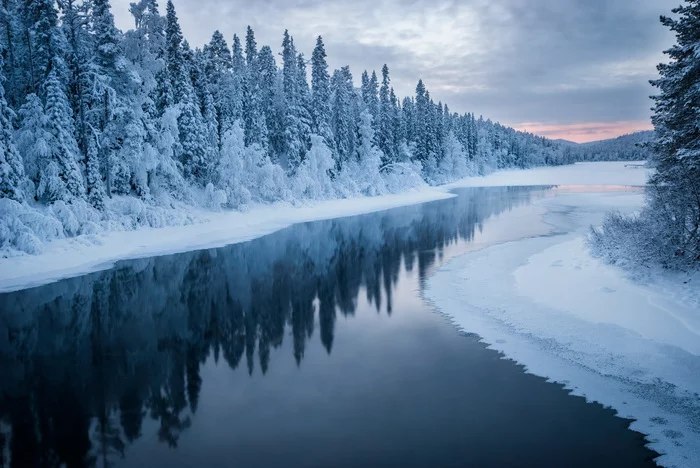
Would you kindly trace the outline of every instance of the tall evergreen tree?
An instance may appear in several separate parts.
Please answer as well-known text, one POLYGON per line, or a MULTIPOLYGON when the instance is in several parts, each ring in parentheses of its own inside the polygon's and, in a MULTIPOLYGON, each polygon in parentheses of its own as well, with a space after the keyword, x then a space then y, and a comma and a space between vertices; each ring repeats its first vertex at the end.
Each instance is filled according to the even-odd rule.
POLYGON ((384 163, 395 160, 395 145, 393 132, 394 126, 393 111, 391 97, 389 71, 388 66, 385 64, 382 69, 382 84, 379 91, 378 132, 376 137, 378 145, 384 156, 384 163))
POLYGON ((283 134, 284 130, 282 110, 278 104, 277 93, 277 68, 271 48, 267 46, 263 46, 257 55, 254 63, 257 68, 256 74, 250 76, 254 101, 251 110, 251 119, 259 119, 261 123, 254 123, 254 127, 257 134, 258 141, 265 150, 269 149, 276 160, 283 150, 283 134))
MULTIPOLYGON (((268 144, 268 133, 266 121, 266 117, 262 110, 263 102, 263 98, 260 93, 259 84, 261 68, 258 62, 258 56, 257 45, 252 27, 248 26, 246 34, 246 44, 245 48, 246 62, 246 67, 243 84, 243 109, 245 140, 246 146, 250 146, 256 144, 263 148, 267 148, 268 144)), ((266 71, 269 66, 266 63, 266 71)))
POLYGON ((69 74, 68 85, 68 94, 76 119, 77 141, 83 155, 87 159, 88 113, 90 103, 90 98, 89 94, 91 77, 90 68, 90 52, 88 42, 88 32, 85 24, 84 13, 85 4, 81 8, 77 6, 74 0, 67 0, 63 6, 62 24, 65 31, 68 46, 67 55, 67 62, 69 74))
POLYGON ((297 65, 297 55, 293 40, 286 29, 282 45, 282 55, 283 59, 282 76, 284 104, 284 131, 282 152, 289 171, 294 172, 303 159, 306 151, 306 146, 303 140, 301 116, 300 96, 297 87, 298 80, 297 65))
POLYGON ((665 52, 672 61, 658 66, 660 78, 650 83, 661 92, 654 98, 655 104, 652 120, 656 131, 654 162, 656 172, 651 181, 657 188, 652 193, 651 206, 646 209, 666 214, 662 235, 669 249, 675 249, 676 255, 700 261, 700 146, 698 124, 700 120, 700 89, 697 84, 700 73, 700 47, 697 42, 700 35, 700 2, 696 0, 686 0, 686 4, 672 10, 679 18, 662 17, 661 22, 676 34, 676 44, 665 52))
POLYGON ((346 66, 334 72, 331 83, 332 89, 332 125, 335 138, 335 146, 337 150, 336 169, 341 170, 347 161, 354 156, 355 152, 357 135, 356 130, 356 122, 353 118, 353 107, 354 89, 352 77, 349 67, 346 66))
POLYGON ((21 3, 20 11, 21 19, 22 53, 21 60, 25 61, 27 72, 25 76, 27 93, 37 93, 42 91, 42 85, 48 74, 52 68, 62 69, 62 62, 60 54, 65 50, 64 39, 58 26, 58 14, 53 0, 26 0, 21 3))
POLYGON ((79 154, 78 147, 74 135, 74 125, 70 107, 61 83, 54 68, 49 74, 44 84, 46 99, 45 109, 47 129, 51 139, 49 143, 49 152, 46 162, 41 169, 38 192, 39 199, 49 202, 60 200, 68 201, 73 198, 79 198, 83 196, 85 191, 82 172, 78 164, 79 154))
POLYGON ((22 78, 23 68, 19 66, 18 59, 18 48, 21 43, 20 39, 22 36, 20 27, 17 20, 18 0, 3 0, 0 4, 0 35, 3 45, 2 51, 3 65, 2 72, 5 79, 4 85, 6 93, 6 99, 11 108, 18 108, 26 90, 22 88, 23 76, 22 78))
POLYGON ((165 33, 166 37, 165 58, 168 78, 172 87, 175 103, 180 102, 188 88, 187 77, 187 72, 185 68, 182 46, 183 38, 179 23, 172 0, 168 0, 166 7, 166 19, 167 23, 165 33))
MULTIPOLYGON (((22 159, 14 143, 13 138, 14 129, 12 123, 14 117, 14 113, 9 107, 5 98, 4 87, 0 81, 0 198, 9 198, 20 202, 24 201, 24 194, 22 188, 24 181, 25 174, 22 159)), ((0 58, 0 69, 3 67, 2 58, 0 58)))
POLYGON ((117 59, 120 54, 120 45, 121 35, 114 24, 114 18, 111 12, 111 8, 109 0, 92 0, 92 26, 95 44, 95 64, 101 69, 100 71, 108 76, 116 70, 116 63, 117 59))
POLYGON ((104 209, 104 189, 98 146, 95 135, 90 135, 88 140, 87 163, 87 199, 96 209, 104 209))
POLYGON ((330 79, 326 57, 325 47, 321 36, 318 36, 316 44, 312 56, 311 64, 312 68, 312 101, 311 112, 313 120, 313 131, 323 138, 329 148, 334 148, 334 144, 331 126, 331 102, 330 79))

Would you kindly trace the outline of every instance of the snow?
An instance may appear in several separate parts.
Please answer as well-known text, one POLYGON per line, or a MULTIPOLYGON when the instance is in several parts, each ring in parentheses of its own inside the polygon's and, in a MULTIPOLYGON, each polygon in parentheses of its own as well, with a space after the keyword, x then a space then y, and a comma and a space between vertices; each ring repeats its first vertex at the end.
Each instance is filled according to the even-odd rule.
MULTIPOLYGON (((478 334, 491 348, 524 365, 528 372, 565 384, 573 393, 614 408, 621 417, 633 419, 632 428, 647 435, 651 447, 663 455, 655 461, 662 466, 695 467, 700 456, 700 291, 697 285, 700 275, 652 273, 644 284, 628 278, 622 270, 590 256, 585 241, 589 226, 599 224, 608 210, 615 208, 626 214, 638 210, 643 202, 643 195, 610 187, 562 188, 555 196, 534 201, 545 212, 539 221, 519 228, 520 240, 490 246, 455 259, 436 272, 427 282, 424 296, 466 332, 478 334), (539 235, 532 235, 533 224, 538 225, 539 235)), ((561 180, 580 185, 600 182, 631 184, 631 174, 615 177, 614 172, 629 168, 609 166, 594 180, 587 178, 594 166, 582 165, 581 178, 568 171, 561 172, 561 180)), ((556 182, 553 174, 560 168, 537 170, 537 181, 556 182)), ((505 174, 496 174, 480 182, 497 183, 505 174)), ((520 173, 517 179, 527 182, 520 173)))
POLYGON ((295 223, 360 214, 451 197, 450 187, 476 186, 568 184, 553 191, 553 196, 538 199, 521 217, 518 210, 486 221, 484 229, 494 227, 505 235, 497 238, 498 245, 475 242, 475 251, 454 259, 428 280, 425 296, 466 331, 476 333, 491 347, 526 366, 528 371, 565 384, 577 394, 615 408, 621 416, 636 419, 631 427, 649 436, 652 448, 664 454, 657 462, 665 466, 689 466, 700 457, 700 296, 699 275, 687 277, 654 275, 644 284, 630 280, 618 269, 589 256, 584 240, 590 224, 600 224, 605 212, 613 208, 629 213, 638 210, 644 200, 641 191, 619 187, 644 185, 649 172, 640 163, 605 162, 502 172, 483 177, 473 177, 442 187, 426 187, 402 194, 313 202, 298 206, 287 203, 252 206, 248 212, 188 211, 179 218, 203 221, 196 224, 77 236, 45 243, 41 254, 0 259, 0 292, 16 290, 111 267, 116 261, 222 246, 259 237, 295 223))
POLYGON ((469 177, 457 183, 438 187, 425 187, 400 194, 311 202, 298 206, 283 202, 266 205, 254 205, 246 212, 233 211, 217 212, 188 209, 169 214, 175 224, 157 228, 143 227, 135 230, 88 234, 46 242, 37 249, 38 255, 24 255, 0 259, 0 293, 42 285, 62 279, 110 268, 118 260, 148 257, 216 247, 245 241, 271 233, 295 223, 354 215, 451 197, 448 189, 459 186, 518 185, 534 185, 553 184, 557 179, 592 185, 610 182, 625 185, 644 185, 648 170, 638 168, 641 163, 601 162, 595 163, 579 163, 574 165, 513 171, 505 171, 485 177, 469 177))
POLYGON ((641 186, 646 185, 650 172, 643 161, 621 161, 619 162, 587 162, 564 166, 545 166, 527 170, 508 170, 496 172, 484 177, 470 177, 447 185, 447 187, 494 186, 526 186, 549 185, 622 185, 641 186))
POLYGON ((579 163, 574 165, 516 171, 505 171, 485 177, 471 177, 454 184, 437 187, 425 187, 400 194, 311 202, 299 207, 283 202, 267 205, 254 205, 248 212, 215 212, 190 209, 170 214, 174 224, 188 224, 152 228, 144 227, 134 230, 89 234, 46 242, 35 250, 40 254, 0 258, 0 293, 38 286, 63 279, 109 268, 118 260, 140 258, 222 246, 245 241, 271 233, 295 223, 354 215, 451 197, 449 189, 456 186, 494 185, 498 182, 507 185, 535 185, 550 184, 557 178, 564 180, 574 179, 583 184, 600 184, 610 180, 614 173, 616 183, 626 185, 644 185, 648 171, 639 168, 636 163, 605 162, 601 163, 579 163))
POLYGON ((119 260, 149 257, 224 246, 249 240, 277 231, 295 223, 349 216, 452 197, 447 191, 437 188, 426 188, 401 194, 325 201, 296 206, 286 203, 253 206, 248 212, 230 211, 216 213, 192 210, 190 217, 204 221, 195 224, 112 232, 99 235, 85 236, 55 240, 44 245, 43 253, 36 255, 26 255, 0 259, 0 292, 7 292, 42 285, 62 279, 110 268, 119 260))

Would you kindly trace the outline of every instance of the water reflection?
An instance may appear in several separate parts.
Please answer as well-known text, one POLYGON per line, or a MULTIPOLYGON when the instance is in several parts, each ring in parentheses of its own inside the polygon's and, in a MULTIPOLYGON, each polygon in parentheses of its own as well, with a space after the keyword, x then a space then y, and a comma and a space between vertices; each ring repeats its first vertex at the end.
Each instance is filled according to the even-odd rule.
POLYGON ((267 373, 272 351, 289 339, 296 364, 301 366, 309 341, 319 339, 328 354, 332 354, 338 318, 354 315, 361 292, 380 314, 396 314, 393 297, 402 267, 423 278, 447 245, 471 239, 489 216, 511 209, 544 192, 536 188, 468 189, 453 199, 362 216, 297 225, 264 238, 224 248, 120 263, 114 269, 0 297, 0 467, 107 465, 125 456, 129 446, 143 435, 146 420, 156 424, 158 441, 176 448, 184 431, 191 427, 198 408, 203 379, 200 371, 208 357, 225 362, 232 370, 244 365, 249 375, 267 373))

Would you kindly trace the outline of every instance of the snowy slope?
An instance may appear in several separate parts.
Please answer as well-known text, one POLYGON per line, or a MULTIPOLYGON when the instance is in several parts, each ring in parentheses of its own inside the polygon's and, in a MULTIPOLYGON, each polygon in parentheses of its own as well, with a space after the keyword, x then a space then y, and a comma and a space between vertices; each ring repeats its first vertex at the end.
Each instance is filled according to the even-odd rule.
POLYGON ((495 246, 455 259, 429 279, 425 296, 465 331, 478 334, 491 347, 522 364, 531 372, 565 384, 577 394, 612 407, 623 417, 636 419, 631 428, 648 435, 652 448, 663 454, 657 461, 662 466, 694 467, 700 459, 700 333, 700 275, 651 275, 645 284, 627 278, 623 271, 591 257, 584 242, 588 227, 601 222, 605 213, 612 208, 628 213, 639 209, 643 202, 642 194, 610 192, 599 186, 600 193, 565 193, 536 201, 547 212, 540 221, 540 235, 495 246))
POLYGON ((356 198, 312 203, 300 207, 284 203, 257 206, 246 212, 190 212, 188 218, 205 220, 197 224, 156 228, 146 228, 134 231, 116 232, 58 240, 47 243, 41 255, 0 258, 0 293, 44 284, 64 278, 108 268, 118 260, 160 255, 221 246, 244 241, 276 231, 294 223, 353 215, 450 197, 448 189, 457 186, 530 185, 548 185, 559 179, 569 184, 573 179, 582 184, 599 184, 608 182, 614 177, 615 183, 627 185, 644 185, 648 174, 646 170, 627 167, 625 163, 610 162, 606 163, 585 163, 573 165, 517 171, 505 171, 484 177, 470 177, 458 183, 436 188, 427 187, 403 194, 356 198))
POLYGON ((6 292, 49 283, 60 279, 108 268, 118 260, 153 256, 221 246, 241 242, 273 232, 294 223, 354 215, 450 197, 449 188, 457 186, 535 185, 555 184, 557 180, 587 184, 615 183, 626 185, 644 185, 648 175, 648 171, 616 162, 588 163, 565 166, 516 171, 505 171, 484 177, 470 177, 456 184, 435 188, 427 187, 402 194, 337 200, 312 203, 299 207, 284 203, 257 206, 246 212, 196 212, 184 213, 180 216, 204 221, 196 224, 158 228, 146 228, 134 231, 118 232, 56 240, 45 244, 42 254, 0 259, 0 292, 6 292))

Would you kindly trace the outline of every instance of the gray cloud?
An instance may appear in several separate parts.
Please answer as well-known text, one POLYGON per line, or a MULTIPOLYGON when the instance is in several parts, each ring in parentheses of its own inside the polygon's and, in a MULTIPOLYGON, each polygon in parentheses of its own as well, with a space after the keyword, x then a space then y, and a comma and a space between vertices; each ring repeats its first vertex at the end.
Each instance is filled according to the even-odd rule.
MULTIPOLYGON (((472 111, 509 124, 525 122, 562 123, 641 121, 649 119, 651 103, 648 96, 654 92, 647 82, 656 75, 655 65, 664 59, 661 51, 673 43, 673 36, 660 25, 658 18, 679 4, 678 0, 388 0, 262 0, 175 0, 184 34, 194 46, 207 42, 214 30, 219 29, 229 42, 234 32, 243 35, 247 24, 253 26, 259 44, 270 44, 278 52, 285 27, 295 38, 298 48, 309 56, 318 33, 324 36, 330 66, 334 68, 349 64, 357 82, 363 69, 380 69, 383 63, 389 64, 394 85, 400 95, 412 94, 419 77, 423 79, 434 98, 446 101, 455 112, 472 111)), ((129 28, 128 0, 116 0, 113 8, 119 27, 129 28)))

